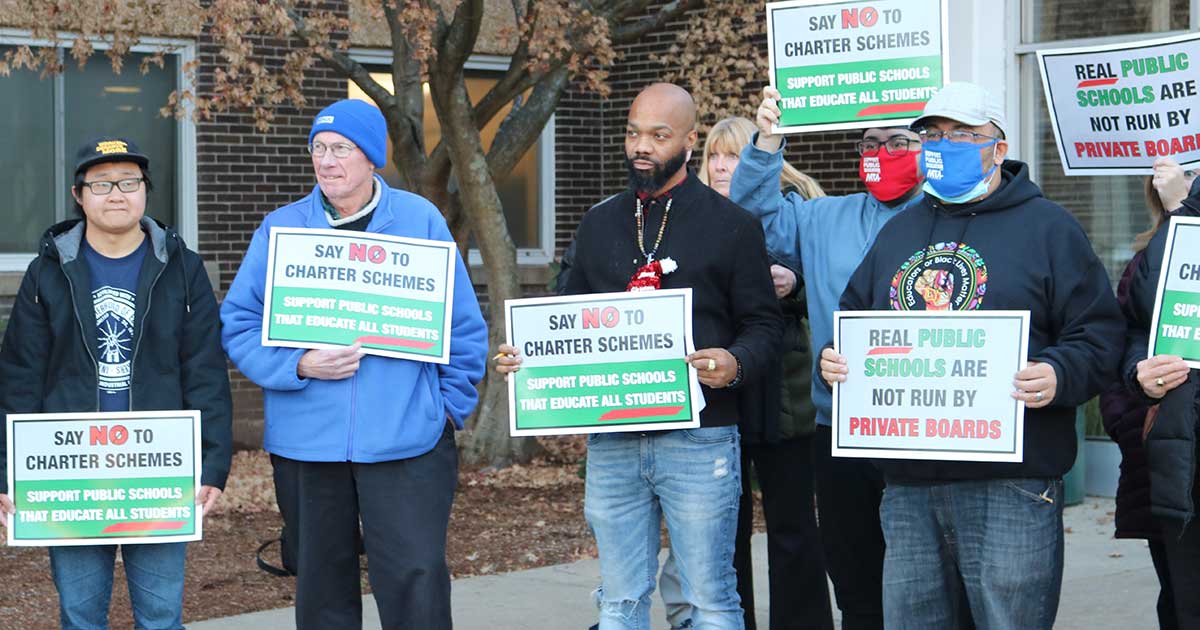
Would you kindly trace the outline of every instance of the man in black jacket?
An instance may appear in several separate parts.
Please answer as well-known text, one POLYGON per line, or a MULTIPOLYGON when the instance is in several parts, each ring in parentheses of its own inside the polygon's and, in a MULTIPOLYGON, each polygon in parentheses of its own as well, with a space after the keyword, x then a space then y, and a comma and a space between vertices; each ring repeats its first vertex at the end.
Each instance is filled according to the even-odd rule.
MULTIPOLYGON (((776 362, 782 323, 772 284, 762 228, 752 216, 701 182, 686 168, 686 160, 697 139, 695 105, 687 91, 671 84, 654 84, 641 92, 630 109, 625 134, 626 159, 632 187, 593 208, 584 217, 577 232, 575 263, 567 281, 566 294, 623 292, 638 268, 654 260, 674 259, 678 268, 660 278, 663 289, 691 287, 693 294, 693 335, 697 351, 686 358, 698 371, 706 402, 699 429, 659 432, 594 434, 589 436, 585 512, 597 542, 601 564, 600 630, 649 627, 649 605, 658 563, 660 515, 665 518, 686 601, 692 606, 694 627, 740 630, 744 627, 732 561, 740 490, 738 386, 759 380, 776 362)), ((511 373, 519 366, 516 348, 502 344, 498 370, 511 373)))
MULTIPOLYGON (((11 413, 109 412, 194 409, 201 411, 202 476, 196 501, 206 513, 219 498, 229 471, 231 455, 231 399, 225 359, 220 344, 217 303, 200 257, 185 247, 176 232, 144 215, 151 184, 148 158, 128 139, 107 136, 85 144, 78 152, 72 194, 82 218, 65 221, 48 229, 21 283, 0 350, 0 416, 11 413)), ((122 554, 137 627, 182 628, 185 543, 123 545, 122 554)), ((51 570, 59 593, 61 623, 64 628, 107 628, 116 547, 112 545, 50 547, 51 570)), ((5 478, 0 478, 0 524, 14 513, 5 478)), ((0 440, 0 475, 6 455, 0 440)))
MULTIPOLYGON (((890 630, 966 628, 968 614, 981 629, 1051 630, 1057 611, 1063 570, 1062 477, 1075 462, 1075 410, 1113 380, 1120 355, 1123 322, 1106 273, 1080 225, 1064 208, 1044 198, 1022 162, 1006 160, 1005 121, 1000 103, 980 87, 959 82, 945 87, 931 99, 913 126, 922 138, 926 177, 924 204, 899 214, 885 226, 850 281, 840 301, 841 310, 1029 310, 1028 366, 1014 375, 1012 398, 1025 402, 1023 462, 997 463, 890 459, 876 461, 887 482, 880 513, 886 545, 883 580, 884 624, 890 630)), ((819 364, 825 382, 851 379, 844 358, 826 348, 819 364)))

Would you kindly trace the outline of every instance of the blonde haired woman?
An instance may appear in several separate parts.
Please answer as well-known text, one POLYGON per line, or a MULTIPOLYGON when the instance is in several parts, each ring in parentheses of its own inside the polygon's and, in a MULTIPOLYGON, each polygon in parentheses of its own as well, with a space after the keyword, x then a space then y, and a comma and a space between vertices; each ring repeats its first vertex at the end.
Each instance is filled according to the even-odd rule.
MULTIPOLYGON (((715 124, 706 137, 702 161, 698 176, 701 181, 726 197, 730 196, 730 183, 740 157, 742 149, 749 144, 756 130, 755 124, 748 119, 741 117, 728 117, 715 124)), ((825 192, 814 179, 785 163, 781 175, 781 190, 793 189, 806 199, 826 196, 825 192)))
MULTIPOLYGON (((832 630, 832 613, 813 505, 815 411, 810 394, 812 359, 810 342, 805 322, 806 306, 792 269, 773 263, 771 270, 786 322, 781 373, 766 379, 758 392, 744 391, 740 406, 741 422, 743 487, 734 560, 747 630, 755 630, 750 538, 752 530, 751 464, 762 495, 767 530, 770 630, 799 627, 832 630)), ((743 150, 751 142, 757 126, 747 118, 729 117, 716 123, 706 137, 699 178, 722 195, 730 196, 730 184, 743 150)), ((780 191, 794 191, 806 199, 827 196, 816 181, 785 162, 780 177, 780 191)), ((666 601, 671 601, 668 573, 662 590, 666 601)))

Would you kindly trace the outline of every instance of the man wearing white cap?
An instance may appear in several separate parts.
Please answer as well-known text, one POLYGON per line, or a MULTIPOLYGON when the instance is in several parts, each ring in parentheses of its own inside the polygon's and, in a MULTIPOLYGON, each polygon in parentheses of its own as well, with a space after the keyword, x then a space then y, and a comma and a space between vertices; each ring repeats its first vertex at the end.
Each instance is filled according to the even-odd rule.
MULTIPOLYGON (((949 84, 933 97, 913 126, 922 139, 925 201, 887 223, 850 281, 840 303, 842 310, 1029 310, 1031 317, 1028 366, 1014 375, 1011 397, 1026 404, 1023 463, 998 463, 891 460, 877 461, 888 485, 879 511, 886 543, 884 570, 884 621, 889 630, 968 627, 967 617, 988 630, 1051 630, 1056 615, 1063 571, 1062 478, 1075 460, 1075 410, 1115 377, 1124 329, 1107 274, 1078 222, 1062 207, 1044 198, 1022 162, 1006 160, 1005 119, 998 101, 976 84, 949 84)), ((852 379, 844 359, 827 347, 820 358, 821 376, 829 383, 852 379)))

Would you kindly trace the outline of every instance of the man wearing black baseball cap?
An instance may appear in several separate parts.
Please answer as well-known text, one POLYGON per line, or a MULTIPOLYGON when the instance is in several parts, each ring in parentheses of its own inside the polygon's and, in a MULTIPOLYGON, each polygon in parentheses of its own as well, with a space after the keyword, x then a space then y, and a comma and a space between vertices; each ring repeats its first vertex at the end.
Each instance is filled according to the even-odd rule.
MULTIPOLYGON (((103 136, 84 144, 77 152, 72 194, 79 217, 49 227, 22 281, 0 350, 0 414, 102 412, 196 409, 201 411, 202 472, 199 491, 183 488, 207 512, 219 498, 229 470, 231 451, 231 400, 225 361, 220 348, 217 304, 200 256, 185 247, 175 230, 144 216, 150 187, 149 160, 130 139, 103 136)), ((122 545, 122 555, 137 627, 182 629, 185 547, 183 543, 122 545)), ((59 593, 61 625, 66 629, 107 627, 116 545, 50 547, 51 570, 59 593)), ((0 477, 0 525, 15 514, 6 479, 0 477)), ((4 444, 0 440, 0 475, 4 475, 4 444)))

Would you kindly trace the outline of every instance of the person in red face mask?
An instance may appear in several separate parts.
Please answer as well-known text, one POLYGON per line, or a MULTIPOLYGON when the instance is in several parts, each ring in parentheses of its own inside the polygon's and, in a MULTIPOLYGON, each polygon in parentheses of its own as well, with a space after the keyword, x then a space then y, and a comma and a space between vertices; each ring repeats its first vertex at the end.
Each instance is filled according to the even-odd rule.
MULTIPOLYGON (((922 199, 922 177, 917 167, 922 148, 918 136, 906 128, 868 128, 854 147, 860 157, 859 174, 868 192, 843 196, 806 199, 795 193, 780 193, 779 182, 783 161, 784 138, 772 132, 779 119, 778 92, 768 85, 755 119, 759 132, 742 153, 730 185, 730 199, 760 218, 766 234, 768 249, 790 267, 803 270, 812 348, 821 348, 832 341, 832 317, 846 284, 885 223, 922 199)), ((814 360, 812 400, 817 410, 814 462, 821 539, 828 573, 832 580, 844 630, 882 630, 882 574, 884 543, 878 516, 884 482, 879 472, 866 459, 830 458, 830 391, 819 384, 814 360)))
POLYGON ((855 144, 860 156, 859 175, 871 196, 888 206, 894 207, 911 199, 918 194, 922 180, 916 161, 920 154, 920 142, 915 133, 905 128, 870 128, 865 131, 863 139, 855 144))

